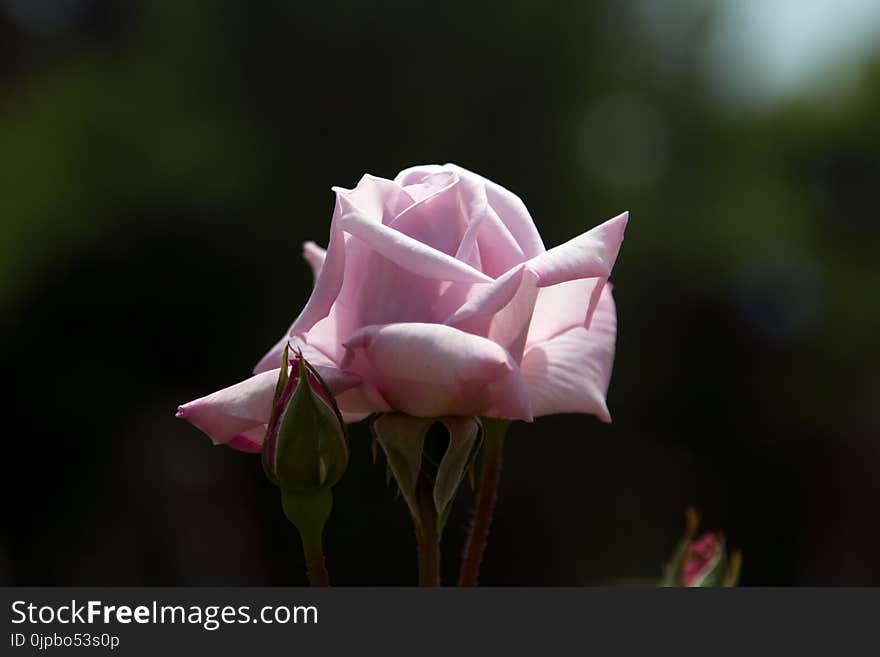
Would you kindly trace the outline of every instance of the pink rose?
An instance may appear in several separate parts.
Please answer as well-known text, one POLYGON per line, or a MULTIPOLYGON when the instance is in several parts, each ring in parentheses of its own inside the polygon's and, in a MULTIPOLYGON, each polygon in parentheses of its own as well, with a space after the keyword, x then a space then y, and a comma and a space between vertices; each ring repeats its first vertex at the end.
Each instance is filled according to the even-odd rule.
POLYGON ((215 443, 259 452, 285 344, 301 350, 326 381, 349 423, 376 412, 398 411, 418 417, 485 416, 531 421, 534 417, 561 412, 589 413, 610 422, 605 398, 613 364, 617 317, 608 279, 620 247, 627 219, 626 212, 555 248, 547 250, 523 202, 510 191, 470 171, 450 164, 419 166, 404 170, 393 181, 365 174, 354 190, 335 188, 336 200, 327 252, 308 241, 303 254, 315 273, 313 294, 287 332, 256 366, 254 377, 180 407, 177 414, 207 433, 215 443))

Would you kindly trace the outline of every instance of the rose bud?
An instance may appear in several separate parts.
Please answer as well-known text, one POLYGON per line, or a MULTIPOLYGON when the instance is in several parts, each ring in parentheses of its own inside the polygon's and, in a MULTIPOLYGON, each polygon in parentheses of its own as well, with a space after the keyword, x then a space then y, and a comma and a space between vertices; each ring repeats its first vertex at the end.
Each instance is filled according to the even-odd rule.
POLYGON ((345 425, 331 390, 316 369, 298 352, 295 358, 288 362, 288 349, 285 345, 273 396, 271 410, 262 448, 263 466, 267 475, 281 490, 281 500, 284 513, 300 533, 310 583, 315 586, 328 586, 329 580, 323 553, 322 534, 332 509, 332 488, 342 477, 347 467, 348 453, 345 425))
POLYGON ((319 374, 300 353, 289 364, 299 372, 288 372, 286 367, 281 368, 276 386, 276 392, 263 446, 263 460, 267 475, 286 493, 305 494, 316 493, 334 486, 341 478, 347 468, 348 454, 345 425, 332 393, 319 374))
POLYGON ((692 508, 686 511, 686 531, 671 562, 667 566, 663 582, 663 586, 700 587, 735 586, 738 580, 741 563, 741 553, 735 549, 728 557, 724 534, 718 531, 708 531, 696 538, 700 518, 692 508))
POLYGON ((688 544, 680 575, 680 585, 686 587, 711 586, 719 574, 719 566, 724 560, 724 538, 722 534, 714 532, 706 532, 688 544))

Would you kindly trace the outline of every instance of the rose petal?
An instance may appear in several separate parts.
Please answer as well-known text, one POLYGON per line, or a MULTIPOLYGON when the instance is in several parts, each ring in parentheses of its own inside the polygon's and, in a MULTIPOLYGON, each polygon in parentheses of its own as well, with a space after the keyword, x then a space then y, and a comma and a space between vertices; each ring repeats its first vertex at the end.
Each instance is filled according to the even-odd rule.
POLYGON ((446 167, 458 173, 461 177, 473 180, 485 188, 488 202, 502 223, 516 242, 525 259, 530 259, 546 251, 543 242, 533 220, 524 203, 518 196, 509 190, 486 178, 449 162, 446 167))
POLYGON ((502 275, 489 285, 474 287, 471 298, 446 320, 446 324, 501 342, 518 359, 525 344, 532 345, 576 326, 588 327, 595 308, 620 248, 627 217, 625 213, 564 244, 545 252, 502 275), (537 306, 535 299, 544 301, 537 306), (542 289, 535 295, 535 287, 542 289), (523 275, 527 270, 532 276, 523 275), (516 304, 508 308, 514 299, 516 304))
POLYGON ((303 244, 303 256, 312 269, 314 278, 316 281, 320 273, 321 269, 326 256, 326 250, 325 250, 312 241, 308 241, 303 244))
MULTIPOLYGON (((519 262, 533 257, 545 251, 540 235, 523 201, 509 190, 486 178, 469 170, 452 163, 441 165, 420 165, 403 170, 395 177, 395 181, 404 186, 417 183, 432 175, 445 172, 454 172, 473 189, 481 189, 499 224, 509 236, 523 256, 519 262)), ((499 232, 491 238, 507 241, 499 232)))
POLYGON ((483 267, 478 244, 478 239, 483 224, 487 219, 491 210, 488 204, 484 188, 473 185, 463 179, 459 185, 463 188, 465 208, 469 221, 455 254, 456 258, 485 273, 487 272, 483 267))
POLYGON ((368 244, 374 250, 406 270, 425 277, 438 280, 471 283, 490 282, 492 279, 465 263, 447 254, 432 248, 390 227, 375 223, 363 214, 351 211, 339 220, 340 228, 368 244))
POLYGON ((588 327, 585 316, 599 279, 578 279, 543 288, 539 290, 529 330, 527 343, 528 347, 550 339, 572 328, 579 326, 588 327))
POLYGON ((454 256, 460 244, 468 224, 468 219, 462 211, 458 176, 452 173, 443 173, 430 176, 424 184, 429 186, 430 192, 420 196, 415 202, 403 210, 390 224, 394 229, 411 237, 417 241, 450 256, 454 256))
MULTIPOLYGON (((256 430, 268 422, 280 367, 254 375, 243 381, 178 407, 177 417, 186 420, 207 434, 214 444, 227 444, 235 441, 235 448, 246 447, 246 441, 262 444, 262 437, 256 430)), ((315 366, 333 394, 338 395, 357 386, 361 382, 358 376, 332 368, 315 366)))
MULTIPOLYGON (((278 367, 285 346, 289 344, 291 339, 290 334, 293 328, 293 323, 291 326, 268 352, 264 355, 253 369, 253 373, 257 374, 278 367)), ((312 241, 308 241, 303 244, 303 257, 310 266, 312 270, 315 283, 317 283, 326 255, 326 251, 312 241)), ((310 361, 312 357, 307 356, 310 361)))
POLYGON ((505 349, 492 341, 440 324, 401 323, 382 326, 366 326, 345 340, 346 355, 342 367, 357 374, 374 386, 394 409, 419 417, 437 417, 445 415, 474 415, 496 413, 501 417, 532 420, 526 392, 516 365, 505 349))
POLYGON ((330 229, 330 238, 325 259, 311 295, 303 310, 291 326, 288 335, 302 334, 310 329, 328 314, 342 286, 345 270, 345 238, 339 223, 345 214, 355 213, 367 222, 381 225, 383 220, 389 220, 405 207, 413 202, 410 196, 392 181, 365 175, 353 191, 335 187, 336 203, 330 229))
POLYGON ((620 248, 628 218, 628 211, 559 246, 553 248, 530 260, 528 266, 539 276, 539 287, 547 287, 571 280, 589 278, 607 278, 610 274, 620 248))
POLYGON ((311 295, 304 307, 289 329, 288 335, 304 332, 308 330, 321 319, 327 315, 342 286, 345 267, 345 237, 339 225, 339 220, 343 212, 350 210, 350 205, 341 195, 337 195, 337 200, 333 218, 331 222, 329 243, 321 269, 320 274, 315 281, 314 287, 311 295))
POLYGON ((394 181, 405 189, 414 188, 424 184, 425 180, 434 175, 445 171, 444 166, 433 164, 426 164, 424 165, 418 165, 401 170, 395 177, 394 181))
POLYGON ((399 323, 380 326, 366 326, 354 333, 343 343, 347 352, 341 367, 346 368, 356 349, 364 350, 373 361, 380 364, 385 374, 398 379, 430 383, 449 384, 472 380, 490 381, 498 378, 509 370, 508 355, 502 347, 488 340, 443 325, 420 323, 399 323))
POLYGON ((346 189, 335 185, 332 189, 338 196, 343 198, 350 208, 354 208, 380 223, 390 223, 401 212, 407 207, 413 204, 416 200, 407 191, 394 181, 368 174, 364 174, 354 189, 346 189))
POLYGON ((420 251, 413 261, 406 252, 401 260, 387 249, 382 235, 378 235, 379 248, 375 249, 376 241, 352 228, 357 237, 348 235, 345 242, 346 260, 342 286, 327 316, 300 335, 305 341, 319 349, 334 361, 339 362, 344 354, 340 341, 362 326, 415 321, 424 322, 440 322, 465 301, 472 282, 451 282, 448 278, 484 282, 489 279, 465 263, 457 261, 442 250, 454 251, 465 225, 457 189, 457 175, 447 172, 425 177, 416 190, 411 185, 406 188, 408 194, 417 199, 395 218, 393 229, 382 226, 374 217, 360 216, 366 230, 375 230, 403 243, 409 239, 396 228, 415 231, 422 240, 432 240, 432 225, 439 232, 443 226, 432 222, 459 222, 459 228, 448 233, 452 236, 447 243, 439 243, 440 250, 416 243, 413 247, 420 251), (418 234, 419 225, 425 230, 418 234), (428 216, 419 214, 429 210, 428 216), (454 271, 448 276, 450 266, 454 271))
POLYGON ((476 293, 451 316, 446 320, 446 324, 474 334, 486 337, 502 345, 509 351, 516 362, 521 360, 538 292, 537 285, 537 278, 527 267, 522 266, 513 269, 490 285, 476 287, 476 293))
POLYGON ((387 217, 389 221, 404 208, 412 204, 412 198, 394 182, 365 174, 361 179, 355 189, 351 190, 335 187, 336 202, 331 222, 329 248, 321 254, 320 247, 309 241, 304 246, 304 256, 312 267, 315 278, 313 291, 303 309, 282 337, 263 357, 254 368, 255 374, 275 367, 288 337, 306 332, 328 315, 343 285, 346 265, 346 239, 338 222, 344 213, 355 212, 380 224, 387 217), (315 266, 320 257, 320 267, 315 266))
POLYGON ((536 417, 550 414, 572 412, 592 414, 607 422, 611 420, 605 400, 613 366, 616 335, 616 311, 610 287, 606 286, 602 293, 589 329, 580 326, 570 329, 548 341, 537 344, 528 349, 523 358, 521 368, 526 383, 533 412, 536 417))
POLYGON ((470 173, 461 169, 460 187, 471 221, 459 247, 458 258, 472 263, 478 261, 481 270, 492 278, 496 278, 527 259, 522 249, 489 202, 485 181, 474 175, 464 175, 470 173))
POLYGON ((240 451, 251 453, 260 453, 262 450, 262 445, 265 435, 266 425, 260 425, 235 437, 226 444, 227 446, 240 451))
POLYGON ((453 165, 422 165, 402 170, 394 180, 407 189, 439 175, 454 172, 461 188, 461 196, 467 208, 470 221, 469 227, 462 239, 455 257, 478 268, 492 278, 499 276, 511 268, 527 259, 521 247, 490 204, 487 194, 487 180, 460 167, 453 165))
POLYGON ((315 366, 336 367, 336 362, 322 350, 298 336, 292 337, 285 335, 267 352, 255 368, 254 373, 260 373, 272 369, 277 370, 280 366, 284 348, 289 347, 291 351, 301 350, 305 358, 315 366))
MULTIPOLYGON (((262 357, 253 370, 254 373, 260 373, 278 367, 285 346, 293 342, 290 336, 291 326, 271 349, 262 357)), ((303 256, 312 269, 315 282, 317 282, 326 255, 326 251, 313 242, 309 241, 303 244, 303 256)), ((319 357, 315 353, 310 353, 305 355, 310 362, 319 357)))
POLYGON ((269 417, 275 387, 280 371, 280 367, 253 376, 243 381, 178 407, 177 417, 186 420, 207 434, 214 444, 224 444, 231 441, 239 435, 266 424, 269 417))
POLYGON ((325 354, 334 362, 339 363, 344 355, 343 340, 363 326, 407 322, 424 322, 439 323, 464 301, 471 287, 469 283, 452 283, 427 277, 410 272, 372 249, 368 244, 350 236, 348 244, 345 278, 342 288, 328 316, 315 324, 302 338, 325 354))

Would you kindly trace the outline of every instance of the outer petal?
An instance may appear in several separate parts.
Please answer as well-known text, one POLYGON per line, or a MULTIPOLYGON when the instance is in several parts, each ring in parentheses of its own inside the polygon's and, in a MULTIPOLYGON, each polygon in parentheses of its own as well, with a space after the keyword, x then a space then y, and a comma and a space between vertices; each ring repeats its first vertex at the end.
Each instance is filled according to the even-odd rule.
POLYGON ((318 348, 297 336, 292 337, 284 335, 263 357, 255 369, 255 373, 259 373, 273 369, 277 371, 280 365, 284 348, 289 345, 293 350, 300 350, 309 362, 316 366, 335 368, 336 363, 318 348))
MULTIPOLYGON (((280 360, 285 346, 289 344, 291 340, 289 336, 292 326, 291 326, 269 351, 265 354, 252 371, 256 374, 278 367, 280 360)), ((326 251, 311 240, 303 243, 303 257, 312 269, 314 281, 317 283, 326 255, 326 251)))
POLYGON ((529 267, 539 276, 541 288, 571 280, 587 278, 607 278, 610 274, 620 248, 628 218, 628 211, 561 245, 557 246, 530 260, 529 267))
MULTIPOLYGON (((189 422, 207 434, 214 444, 224 444, 232 442, 239 436, 265 424, 268 420, 273 396, 280 369, 276 368, 256 375, 250 378, 179 407, 176 416, 189 422)), ((255 438, 252 433, 247 435, 251 438, 255 438)))
MULTIPOLYGON (((183 405, 179 407, 176 416, 189 422, 207 434, 214 444, 226 444, 245 451, 258 451, 256 447, 262 444, 262 429, 268 421, 276 383, 280 372, 278 368, 260 373, 234 385, 183 405)), ((358 377, 334 368, 316 367, 334 395, 339 395, 357 386, 361 382, 358 377)))
POLYGON ((276 367, 282 351, 290 336, 303 334, 328 315, 342 288, 346 272, 346 239, 339 225, 340 219, 344 214, 354 212, 371 222, 381 224, 392 219, 404 208, 412 204, 413 200, 401 187, 392 181, 365 174, 353 191, 335 187, 336 203, 331 223, 329 247, 325 252, 311 242, 304 243, 304 257, 312 267, 315 278, 315 284, 311 295, 301 312, 278 342, 263 356, 254 369, 255 374, 276 367))
POLYGON ((469 300, 447 319, 446 323, 470 332, 498 340, 517 357, 521 354, 527 333, 530 346, 537 341, 535 335, 545 339, 574 326, 589 326, 590 320, 620 248, 628 214, 624 213, 564 244, 543 253, 502 275, 489 285, 476 287, 469 300), (537 294, 535 288, 542 288, 537 294))
POLYGON ((345 267, 345 239, 338 222, 343 213, 350 210, 351 206, 343 196, 337 195, 336 207, 331 225, 329 243, 320 273, 315 282, 314 288, 309 299, 299 315, 290 328, 288 334, 307 331, 318 321, 327 315, 342 286, 345 267))
POLYGON ((579 326, 568 330, 548 341, 537 344, 526 351, 521 367, 528 389, 533 412, 536 417, 550 414, 572 412, 592 414, 607 422, 611 420, 605 399, 613 366, 616 335, 616 311, 610 287, 605 285, 589 329, 579 326))
POLYGON ((344 343, 347 353, 342 365, 346 370, 355 372, 374 386, 394 409, 419 417, 437 417, 447 415, 488 415, 531 421, 527 397, 518 368, 506 350, 495 342, 446 326, 437 324, 401 323, 382 326, 367 326, 353 334, 344 343))
POLYGON ((312 241, 308 241, 303 244, 303 256, 312 269, 315 281, 320 274, 326 255, 326 250, 325 250, 312 241))
POLYGON ((538 294, 528 335, 527 348, 535 344, 546 341, 572 328, 580 326, 588 327, 586 313, 595 289, 598 284, 601 292, 604 286, 599 279, 592 278, 569 281, 540 289, 538 294))
POLYGON ((262 450, 262 444, 267 426, 262 424, 241 434, 240 434, 227 443, 228 446, 239 451, 251 453, 260 453, 262 450))
MULTIPOLYGON (((290 335, 291 327, 261 359, 254 369, 254 373, 260 373, 277 367, 280 361, 285 346, 292 342, 290 335)), ((303 256, 312 269, 314 279, 316 283, 319 277, 326 255, 326 251, 322 248, 312 241, 308 241, 303 244, 303 256)), ((316 355, 314 354, 305 354, 311 363, 316 355)))
MULTIPOLYGON (((355 213, 371 222, 381 225, 383 221, 389 220, 401 209, 412 203, 411 197, 392 181, 365 175, 354 190, 333 188, 336 194, 336 204, 330 230, 330 238, 325 258, 311 296, 303 309, 288 331, 289 335, 301 334, 309 330, 328 314, 342 287, 345 271, 346 252, 345 239, 339 224, 345 214, 355 213)), ((265 365, 264 360, 255 368, 260 371, 265 365)))

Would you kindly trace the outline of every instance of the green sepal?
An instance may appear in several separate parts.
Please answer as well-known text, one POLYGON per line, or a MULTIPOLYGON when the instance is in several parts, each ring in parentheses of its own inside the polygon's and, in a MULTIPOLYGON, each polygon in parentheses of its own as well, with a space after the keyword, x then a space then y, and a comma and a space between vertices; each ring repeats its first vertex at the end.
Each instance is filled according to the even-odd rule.
POLYGON ((269 421, 268 420, 266 435, 264 438, 263 447, 261 454, 261 459, 265 475, 275 484, 280 485, 269 464, 268 457, 268 442, 265 438, 268 437, 269 427, 273 426, 280 411, 278 403, 289 381, 289 344, 286 344, 283 350, 278 380, 275 387, 269 421))
POLYGON ((735 549, 730 552, 726 569, 720 583, 720 587, 734 587, 738 585, 742 563, 742 553, 739 549, 735 549))
POLYGON ((327 400, 338 420, 341 426, 345 428, 345 422, 337 403, 328 386, 316 368, 304 358, 301 351, 297 353, 302 367, 303 363, 310 373, 315 377, 328 399, 327 400))
POLYGON ((372 427, 374 436, 386 456, 386 483, 392 474, 397 482, 399 494, 403 496, 411 513, 418 533, 427 528, 433 533, 441 533, 451 508, 451 504, 465 476, 473 464, 481 441, 481 424, 477 418, 454 417, 438 418, 417 418, 400 414, 383 414, 375 418, 372 427), (423 454, 427 433, 436 422, 443 424, 449 434, 449 443, 437 468, 436 476, 432 478, 422 470, 423 454), (426 504, 422 491, 428 494, 430 501, 426 504))
POLYGON ((481 422, 475 417, 448 417, 440 420, 449 432, 449 444, 439 464, 433 489, 433 498, 438 517, 438 533, 442 532, 453 500, 466 474, 473 464, 481 442, 481 422))
POLYGON ((409 507, 418 531, 422 528, 422 520, 416 493, 420 475, 425 438, 429 429, 434 423, 434 419, 416 418, 401 414, 382 414, 375 418, 372 425, 373 434, 384 452, 388 468, 397 482, 401 494, 409 507))
POLYGON ((276 384, 273 396, 273 415, 276 411, 275 406, 276 406, 289 380, 289 344, 286 344, 283 350, 279 377, 276 384))
POLYGON ((347 468, 348 452, 345 429, 336 409, 315 393, 309 381, 307 366, 304 359, 299 358, 299 380, 281 419, 276 441, 275 468, 276 477, 284 492, 311 493, 331 487, 339 481, 347 468))

